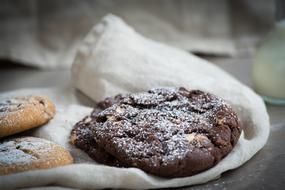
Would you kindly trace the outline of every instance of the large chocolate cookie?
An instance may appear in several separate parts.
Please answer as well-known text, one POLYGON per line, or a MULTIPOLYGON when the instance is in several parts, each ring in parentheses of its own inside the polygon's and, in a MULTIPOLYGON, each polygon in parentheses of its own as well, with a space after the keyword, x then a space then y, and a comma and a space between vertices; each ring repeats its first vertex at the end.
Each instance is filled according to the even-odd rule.
MULTIPOLYGON (((94 113, 90 118, 93 122, 87 127, 90 135, 90 139, 86 141, 94 143, 93 147, 117 162, 126 167, 136 167, 155 175, 166 177, 180 177, 192 175, 212 167, 231 151, 238 139, 241 131, 236 115, 227 103, 213 95, 196 90, 190 91, 183 88, 177 89, 157 89, 142 93, 132 94, 122 96, 118 96, 113 99, 107 99, 99 104, 102 107, 107 108, 100 112, 94 113)), ((94 159, 102 163, 107 163, 100 160, 93 156, 94 159)))

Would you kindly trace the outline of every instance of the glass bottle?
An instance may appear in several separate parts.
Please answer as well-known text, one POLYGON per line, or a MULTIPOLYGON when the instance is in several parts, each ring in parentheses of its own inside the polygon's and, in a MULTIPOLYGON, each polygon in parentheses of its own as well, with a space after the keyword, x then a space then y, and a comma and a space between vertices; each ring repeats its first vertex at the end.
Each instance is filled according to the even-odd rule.
POLYGON ((252 77, 253 81, 253 86, 256 91, 262 96, 265 101, 269 103, 276 104, 285 105, 285 19, 284 19, 277 23, 274 31, 270 35, 258 49, 254 60, 252 77))

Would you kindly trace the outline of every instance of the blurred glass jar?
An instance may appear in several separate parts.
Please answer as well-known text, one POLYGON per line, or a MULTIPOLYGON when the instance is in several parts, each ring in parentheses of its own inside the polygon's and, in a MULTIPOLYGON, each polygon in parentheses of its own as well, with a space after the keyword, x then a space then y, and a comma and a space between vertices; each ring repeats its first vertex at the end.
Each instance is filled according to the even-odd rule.
POLYGON ((268 38, 264 42, 257 51, 253 66, 253 86, 256 91, 263 97, 266 102, 285 105, 285 20, 277 24, 275 29, 268 38))

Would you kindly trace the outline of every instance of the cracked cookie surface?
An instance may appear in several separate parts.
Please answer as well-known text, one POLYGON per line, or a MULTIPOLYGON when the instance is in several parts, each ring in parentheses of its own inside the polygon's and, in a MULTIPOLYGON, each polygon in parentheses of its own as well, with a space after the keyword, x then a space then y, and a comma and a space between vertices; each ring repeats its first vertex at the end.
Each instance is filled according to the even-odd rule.
POLYGON ((24 137, 20 138, 17 138, 4 141, 0 145, 0 175, 5 175, 29 170, 42 169, 46 169, 65 165, 73 163, 73 159, 67 150, 60 146, 52 142, 48 141, 44 139, 33 137, 24 137))
POLYGON ((32 128, 37 127, 46 123, 55 116, 55 107, 53 103, 52 103, 50 99, 44 96, 22 96, 20 97, 11 98, 5 99, 0 101, 0 138, 21 132, 25 131, 32 128))
MULTIPOLYGON (((146 92, 123 95, 119 95, 113 98, 108 98, 98 104, 102 109, 102 111, 94 112, 88 117, 89 119, 81 121, 81 127, 86 131, 89 136, 89 140, 83 140, 83 142, 92 141, 97 146, 89 146, 90 149, 98 149, 113 160, 110 165, 114 163, 120 163, 116 165, 127 167, 136 167, 155 175, 165 177, 180 177, 189 176, 211 168, 230 152, 240 136, 241 130, 237 116, 228 104, 221 99, 211 94, 196 90, 189 91, 184 88, 175 89, 167 88, 149 90, 146 92)), ((79 132, 79 123, 74 128, 73 134, 80 134, 76 137, 84 137, 79 132)), ((108 164, 108 162, 104 162, 93 156, 90 157, 101 163, 108 164)), ((79 147, 75 139, 74 144, 79 147)), ((87 153, 89 149, 84 149, 87 153)))

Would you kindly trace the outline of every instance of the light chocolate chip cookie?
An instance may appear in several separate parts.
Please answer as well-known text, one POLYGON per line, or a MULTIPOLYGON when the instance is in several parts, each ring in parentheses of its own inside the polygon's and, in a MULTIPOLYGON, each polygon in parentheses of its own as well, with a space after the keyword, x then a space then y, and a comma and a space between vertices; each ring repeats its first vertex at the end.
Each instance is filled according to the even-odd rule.
POLYGON ((44 139, 33 137, 24 137, 20 138, 10 139, 0 143, 0 175, 5 175, 20 172, 31 170, 42 169, 46 169, 65 165, 73 163, 73 159, 69 152, 62 147, 52 142, 48 141, 44 139))
POLYGON ((0 138, 28 130, 29 129, 37 127, 46 123, 55 116, 55 107, 53 103, 52 103, 50 99, 44 96, 24 96, 20 97, 10 98, 0 101, 0 138))

